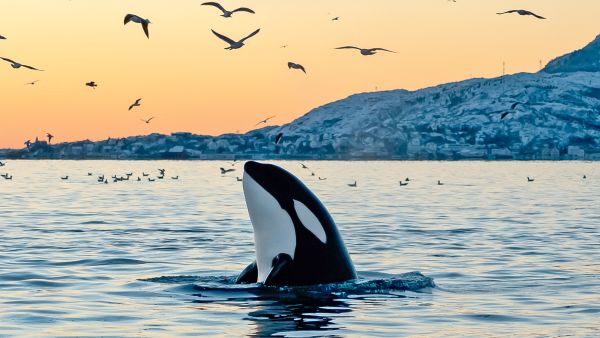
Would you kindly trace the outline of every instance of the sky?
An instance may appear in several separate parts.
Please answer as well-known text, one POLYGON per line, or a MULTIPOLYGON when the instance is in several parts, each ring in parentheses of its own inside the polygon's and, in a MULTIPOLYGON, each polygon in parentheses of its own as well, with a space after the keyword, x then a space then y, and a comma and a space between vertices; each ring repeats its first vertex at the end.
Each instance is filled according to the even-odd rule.
POLYGON ((8 38, 0 41, 0 56, 45 70, 12 69, 8 63, 0 61, 0 148, 21 148, 26 140, 42 139, 48 131, 55 136, 54 142, 59 142, 183 131, 213 135, 252 130, 261 119, 275 115, 269 123, 278 125, 290 122, 318 106, 361 92, 396 89, 415 89, 476 77, 494 77, 502 75, 504 62, 507 74, 539 71, 540 64, 584 46, 600 34, 600 1, 596 0, 401 0, 221 0, 225 8, 251 7, 257 14, 237 13, 230 19, 222 18, 216 8, 201 5, 202 0, 3 0, 0 15, 0 34, 8 38), (258 28, 262 30, 239 50, 224 50, 227 45, 212 34, 211 29, 237 40, 258 28), (388 48, 397 52, 362 57, 357 51, 333 49, 345 45, 388 48), (146 38, 139 23, 122 24, 128 12, 150 19, 150 39, 146 38), (495 15, 501 11, 523 8, 549 18, 544 20, 518 15, 495 15), (303 64, 308 74, 286 68, 288 61, 303 64), (126 110, 138 98, 142 98, 142 107, 126 110), (99 84, 95 90, 84 85, 90 80, 99 84), (155 117, 148 125, 139 120, 155 117), (34 86, 24 84, 39 79, 34 86))

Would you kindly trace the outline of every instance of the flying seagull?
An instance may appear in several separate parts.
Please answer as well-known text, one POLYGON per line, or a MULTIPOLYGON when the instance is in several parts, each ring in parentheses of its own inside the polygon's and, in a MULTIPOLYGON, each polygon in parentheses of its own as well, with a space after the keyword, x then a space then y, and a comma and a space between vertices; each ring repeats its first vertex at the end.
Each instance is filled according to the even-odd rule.
POLYGON ((22 64, 7 58, 1 57, 0 58, 1 59, 10 63, 11 63, 12 68, 17 69, 22 67, 38 71, 42 71, 42 70, 23 64, 22 64))
POLYGON ((142 99, 143 98, 138 98, 140 99, 137 99, 134 103, 129 106, 128 110, 130 110, 137 106, 140 106, 141 105, 140 102, 142 99))
POLYGON ((0 36, 0 40, 6 39, 7 38, 1 35, 0 36))
POLYGON ((147 124, 149 124, 152 119, 153 121, 154 117, 152 117, 146 120, 142 119, 139 119, 147 124))
POLYGON ((204 2, 206 3, 202 3, 202 5, 209 6, 213 6, 217 8, 223 12, 222 17, 229 18, 236 12, 245 12, 253 14, 255 14, 255 13, 252 9, 244 7, 241 7, 231 11, 226 10, 223 6, 216 2, 204 2))
POLYGON ((288 62, 288 69, 295 69, 302 70, 306 75, 306 71, 305 69, 302 65, 292 62, 288 62))
POLYGON ((89 81, 91 82, 87 82, 85 85, 90 87, 94 89, 98 86, 94 81, 89 81))
POLYGON ((384 51, 394 53, 396 52, 382 48, 371 48, 365 49, 367 48, 361 48, 353 46, 344 46, 342 47, 338 47, 334 49, 355 49, 359 50, 361 54, 366 56, 371 55, 373 55, 377 53, 377 51, 384 51))
POLYGON ((545 19, 547 18, 538 15, 530 11, 520 9, 518 10, 511 10, 504 12, 496 13, 499 15, 507 14, 516 13, 522 16, 528 15, 533 16, 539 19, 545 19))
POLYGON ((262 123, 266 124, 269 120, 275 117, 276 116, 271 116, 267 118, 258 122, 255 126, 257 126, 262 123))
POLYGON ((35 83, 36 83, 40 80, 34 80, 34 81, 26 83, 24 84, 27 85, 35 85, 35 83))
POLYGON ((339 21, 340 17, 335 17, 330 20, 332 21, 339 21))
POLYGON ((47 132, 48 143, 51 143, 52 138, 54 138, 54 136, 52 134, 48 133, 47 132))
POLYGON ((214 35, 215 35, 222 40, 228 43, 230 46, 224 49, 229 50, 238 49, 244 46, 244 41, 257 34, 260 30, 260 29, 255 30, 254 32, 242 39, 238 41, 237 42, 223 35, 218 33, 211 29, 214 35))
POLYGON ((148 24, 150 24, 151 23, 149 19, 145 19, 133 14, 127 14, 124 19, 124 24, 126 24, 131 21, 137 23, 141 24, 145 34, 149 39, 149 35, 148 24))

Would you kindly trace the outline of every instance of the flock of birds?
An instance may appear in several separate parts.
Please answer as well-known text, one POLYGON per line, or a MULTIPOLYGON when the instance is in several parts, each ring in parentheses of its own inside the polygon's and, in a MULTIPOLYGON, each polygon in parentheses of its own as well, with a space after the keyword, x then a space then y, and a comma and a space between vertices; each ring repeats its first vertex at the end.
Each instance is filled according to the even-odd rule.
MULTIPOLYGON (((158 170, 158 175, 153 177, 149 174, 142 171, 142 176, 138 176, 134 181, 142 182, 143 178, 149 182, 153 182, 157 180, 163 180, 166 176, 166 170, 159 168, 158 170)), ((236 172, 235 166, 240 162, 234 159, 231 163, 231 168, 219 167, 220 173, 224 178, 230 173, 236 172)), ((124 175, 114 175, 110 177, 113 183, 125 181, 130 181, 130 178, 135 174, 131 172, 124 175)), ((309 171, 311 177, 318 177, 318 181, 324 181, 328 178, 316 175, 305 163, 299 163, 302 169, 309 171)), ((110 178, 101 173, 97 178, 98 183, 108 184, 110 178)), ((408 176, 404 180, 399 180, 399 187, 407 186, 412 181, 408 176)), ((3 174, 0 174, 0 176, 6 180, 12 180, 13 176, 7 172, 3 174)), ((347 186, 351 188, 358 188, 358 181, 356 179, 351 183, 347 183, 347 186)), ((526 178, 528 183, 536 182, 534 178, 527 176, 526 178)), ((70 179, 69 175, 59 177, 61 180, 66 181, 70 179)), ((179 175, 175 176, 170 176, 171 180, 179 180, 179 175)), ((441 186, 446 185, 440 180, 438 180, 436 185, 441 186)), ((242 182, 243 178, 236 176, 236 182, 242 182)), ((93 172, 87 172, 88 177, 94 176, 93 172)), ((0 167, 6 166, 6 163, 0 161, 0 167)), ((583 180, 587 179, 587 175, 582 175, 583 180)))
MULTIPOLYGON (((212 33, 218 38, 227 44, 226 50, 233 50, 241 48, 245 46, 245 42, 256 35, 260 32, 260 28, 240 39, 236 40, 222 34, 211 29, 212 33)), ((255 14, 256 12, 250 8, 242 7, 230 10, 226 9, 219 2, 203 2, 201 6, 207 6, 216 8, 221 12, 221 16, 225 18, 230 18, 237 13, 242 13, 255 14)), ((140 25, 146 37, 150 39, 150 33, 149 26, 152 22, 148 19, 136 14, 126 14, 124 18, 124 25, 131 23, 135 23, 140 25)), ((380 47, 370 48, 365 48, 349 45, 346 46, 336 47, 337 50, 355 50, 364 56, 370 56, 381 52, 396 53, 392 50, 380 47)), ((524 9, 515 9, 503 12, 495 13, 499 15, 512 14, 517 14, 523 16, 531 16, 541 20, 546 18, 524 9)), ((30 70, 39 71, 44 70, 4 57, 0 57, 0 59, 9 63, 13 69, 25 68, 30 70)), ((306 67, 299 63, 290 61, 287 63, 288 69, 298 70, 307 75, 306 67)), ((89 81, 84 85, 95 90, 99 85, 94 81, 89 81)), ((130 112, 133 108, 141 106, 141 97, 134 102, 128 109, 130 112)), ((502 113, 501 119, 504 119, 508 114, 512 113, 519 103, 517 103, 512 106, 510 111, 502 113)), ((146 124, 150 124, 156 117, 141 118, 140 121, 146 124)), ((276 116, 272 116, 258 122, 255 126, 266 123, 276 116)), ((34 85, 40 80, 37 80, 26 83, 26 85, 34 85)), ((331 21, 339 21, 341 17, 337 16, 331 19, 331 21)), ((276 143, 280 142, 281 136, 278 134, 276 143)), ((0 35, 0 40, 6 40, 6 37, 0 35)), ((51 140, 48 132, 49 144, 51 140)), ((25 144, 32 144, 29 140, 25 144)), ((280 47, 286 48, 287 44, 280 47)), ((449 1, 456 2, 456 0, 450 0, 449 1)))

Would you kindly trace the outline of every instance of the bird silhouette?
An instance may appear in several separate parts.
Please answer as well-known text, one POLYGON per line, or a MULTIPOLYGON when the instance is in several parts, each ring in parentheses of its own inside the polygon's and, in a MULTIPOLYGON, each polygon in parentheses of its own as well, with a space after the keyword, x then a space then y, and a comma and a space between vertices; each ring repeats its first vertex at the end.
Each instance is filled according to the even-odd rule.
POLYGON ((305 69, 302 65, 292 62, 288 62, 288 69, 295 69, 303 71, 306 75, 306 71, 305 69))
POLYGON ((227 50, 231 50, 238 49, 244 46, 244 42, 248 39, 257 34, 260 30, 259 28, 244 38, 238 41, 235 41, 226 36, 223 35, 211 29, 211 30, 215 36, 216 36, 230 45, 231 46, 224 48, 227 50))
POLYGON ((133 14, 127 14, 124 19, 124 24, 126 25, 129 21, 141 24, 144 32, 147 37, 148 38, 149 38, 149 34, 148 25, 149 24, 151 23, 149 19, 145 19, 133 14))
POLYGON ((262 123, 266 124, 269 120, 275 117, 276 116, 271 116, 267 118, 258 122, 255 126, 257 126, 262 123))
POLYGON ((374 55, 379 51, 384 51, 388 52, 395 53, 394 51, 382 48, 361 48, 353 46, 341 46, 343 47, 338 47, 334 49, 355 49, 360 51, 361 55, 367 56, 370 55, 374 55))
POLYGON ((153 121, 154 117, 152 117, 146 120, 142 119, 139 119, 147 124, 149 124, 152 119, 153 121))
POLYGON ((539 19, 545 19, 547 18, 538 15, 530 11, 521 9, 516 9, 518 10, 510 10, 505 12, 495 13, 499 15, 507 14, 516 13, 522 16, 533 16, 539 19))
POLYGON ((230 18, 234 13, 239 12, 245 12, 253 14, 256 14, 253 10, 249 8, 243 7, 238 8, 231 11, 225 9, 223 6, 216 2, 206 2, 201 4, 201 5, 208 6, 212 6, 217 8, 222 11, 223 14, 221 16, 226 18, 230 18))
POLYGON ((140 102, 142 99, 143 98, 138 98, 140 99, 137 99, 134 103, 129 106, 128 110, 132 110, 134 107, 142 105, 140 103, 140 102))
POLYGON ((12 60, 8 58, 0 57, 0 59, 1 59, 10 63, 13 69, 18 69, 22 67, 33 70, 40 71, 44 71, 34 67, 23 64, 12 60))

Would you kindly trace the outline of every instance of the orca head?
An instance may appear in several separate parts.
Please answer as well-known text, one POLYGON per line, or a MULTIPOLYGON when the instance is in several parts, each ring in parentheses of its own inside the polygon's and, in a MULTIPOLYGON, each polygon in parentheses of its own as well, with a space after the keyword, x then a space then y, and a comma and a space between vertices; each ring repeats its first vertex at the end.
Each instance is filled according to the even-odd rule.
POLYGON ((319 219, 311 209, 311 201, 317 201, 318 205, 322 205, 318 200, 302 182, 286 170, 274 165, 248 161, 244 166, 243 189, 250 218, 253 226, 255 239, 256 261, 258 269, 258 282, 263 282, 271 271, 273 258, 282 253, 288 254, 293 260, 295 255, 299 236, 306 236, 307 231, 301 230, 304 235, 299 235, 293 219, 299 220, 303 228, 314 235, 316 243, 327 243, 327 234, 319 219))

